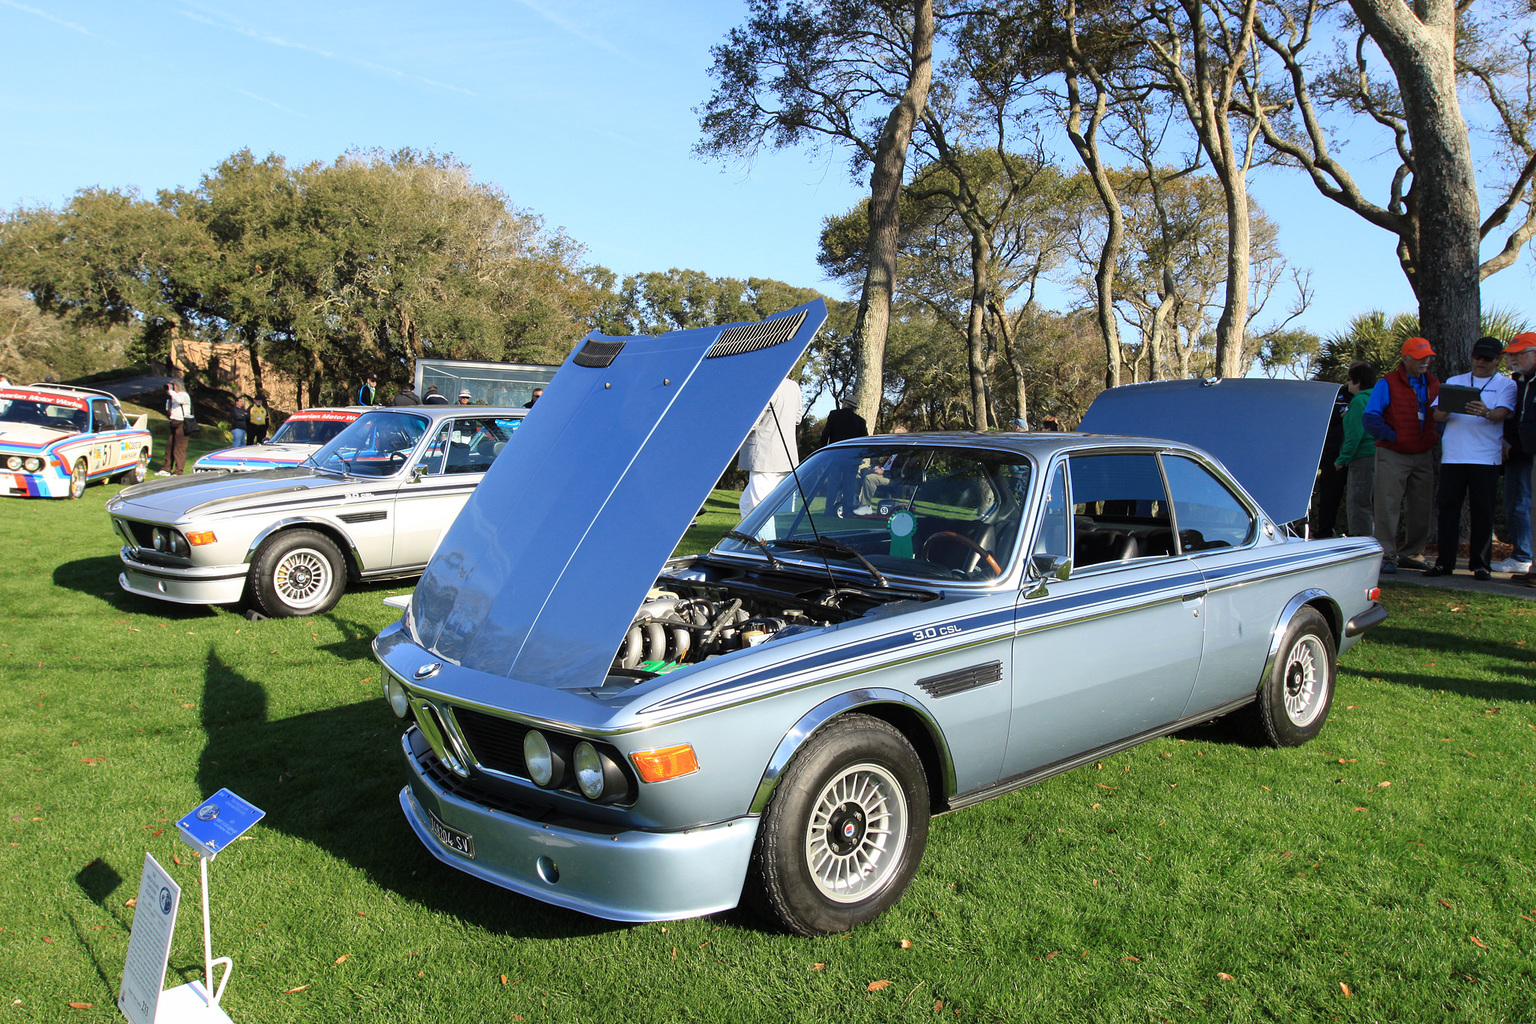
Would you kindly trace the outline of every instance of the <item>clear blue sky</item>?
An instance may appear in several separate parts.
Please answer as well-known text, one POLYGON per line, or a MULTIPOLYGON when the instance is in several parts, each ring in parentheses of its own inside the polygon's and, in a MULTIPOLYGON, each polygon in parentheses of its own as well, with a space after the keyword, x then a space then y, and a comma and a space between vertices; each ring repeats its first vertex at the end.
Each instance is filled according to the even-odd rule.
MULTIPOLYGON (((333 159, 350 147, 415 148, 453 154, 513 199, 585 245, 588 258, 621 274, 683 266, 717 276, 768 277, 837 293, 814 262, 820 221, 855 204, 865 186, 852 180, 842 151, 766 153, 749 168, 704 162, 690 155, 699 133, 694 109, 710 95, 709 49, 745 17, 740 0, 444 0, 438 3, 263 0, 0 0, 0 35, 8 41, 0 78, 0 209, 26 204, 60 205, 80 187, 137 187, 150 197, 159 188, 188 186, 238 148, 279 153, 293 163, 333 159)), ((1252 192, 1281 226, 1281 246, 1295 265, 1311 269, 1316 301, 1301 324, 1325 335, 1372 307, 1396 312, 1415 308, 1386 234, 1331 205, 1297 172, 1264 171, 1255 175, 1252 192)), ((1483 284, 1483 301, 1536 318, 1530 255, 1483 284)), ((1357 166, 1375 154, 1390 157, 1387 141, 1365 132, 1346 155, 1357 166)))

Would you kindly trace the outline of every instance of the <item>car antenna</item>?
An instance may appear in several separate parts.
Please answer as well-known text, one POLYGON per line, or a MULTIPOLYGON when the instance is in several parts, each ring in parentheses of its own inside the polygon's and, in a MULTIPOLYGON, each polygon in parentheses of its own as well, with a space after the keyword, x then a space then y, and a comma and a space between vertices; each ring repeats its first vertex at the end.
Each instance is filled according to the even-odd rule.
POLYGON ((833 593, 839 592, 837 579, 831 568, 825 551, 821 546, 821 538, 815 524, 808 500, 797 472, 798 460, 796 453, 791 453, 775 409, 770 401, 768 409, 773 418, 778 435, 791 466, 790 472, 795 482, 795 486, 805 509, 805 519, 811 530, 817 545, 817 549, 830 580, 833 593))

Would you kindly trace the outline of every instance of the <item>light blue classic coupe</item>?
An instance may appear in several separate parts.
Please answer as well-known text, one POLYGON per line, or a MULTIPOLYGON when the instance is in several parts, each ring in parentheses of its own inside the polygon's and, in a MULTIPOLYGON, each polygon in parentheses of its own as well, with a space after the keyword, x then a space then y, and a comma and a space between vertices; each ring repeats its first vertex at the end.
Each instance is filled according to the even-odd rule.
POLYGON ((668 560, 712 485, 826 316, 819 301, 760 322, 627 339, 591 335, 579 344, 442 541, 402 619, 375 640, 389 705, 412 723, 402 739, 407 778, 399 802, 418 837, 442 862, 519 894, 612 920, 651 921, 705 914, 749 902, 786 929, 806 935, 842 931, 872 919, 901 897, 922 860, 930 819, 1218 715, 1241 712, 1261 743, 1300 745, 1323 728, 1334 692, 1336 656, 1386 616, 1376 585, 1381 550, 1371 538, 1299 539, 1284 525, 1304 518, 1335 387, 1301 382, 1215 380, 1129 386, 1104 393, 1078 433, 905 434, 848 440, 818 451, 706 555, 668 560))

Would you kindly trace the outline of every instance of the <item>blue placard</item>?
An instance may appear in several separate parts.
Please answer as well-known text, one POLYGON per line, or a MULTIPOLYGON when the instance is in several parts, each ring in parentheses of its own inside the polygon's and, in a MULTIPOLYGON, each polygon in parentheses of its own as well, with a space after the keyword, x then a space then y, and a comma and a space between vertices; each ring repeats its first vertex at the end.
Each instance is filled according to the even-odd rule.
POLYGON ((179 832, 184 841, 210 859, 254 825, 264 816, 265 812, 244 800, 227 789, 222 789, 177 823, 179 832))

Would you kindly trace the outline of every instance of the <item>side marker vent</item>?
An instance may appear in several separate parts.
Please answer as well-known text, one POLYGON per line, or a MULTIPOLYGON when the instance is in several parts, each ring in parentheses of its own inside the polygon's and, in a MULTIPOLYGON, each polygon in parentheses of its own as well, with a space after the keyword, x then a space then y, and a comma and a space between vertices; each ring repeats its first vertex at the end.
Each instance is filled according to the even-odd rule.
POLYGON ((1002 677, 1001 663, 996 661, 917 680, 917 686, 934 698, 944 697, 1000 681, 1002 677))
POLYGON ((806 314, 803 310, 792 316, 780 317, 756 323, 737 325, 725 329, 707 354, 706 358, 716 358, 740 354, 775 346, 791 339, 797 332, 804 321, 806 314))
POLYGON ((609 366, 626 345, 624 340, 601 340, 589 338, 573 358, 575 365, 591 368, 605 368, 609 366))

